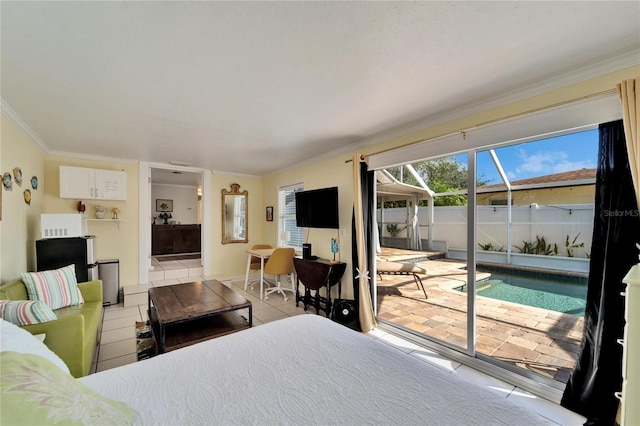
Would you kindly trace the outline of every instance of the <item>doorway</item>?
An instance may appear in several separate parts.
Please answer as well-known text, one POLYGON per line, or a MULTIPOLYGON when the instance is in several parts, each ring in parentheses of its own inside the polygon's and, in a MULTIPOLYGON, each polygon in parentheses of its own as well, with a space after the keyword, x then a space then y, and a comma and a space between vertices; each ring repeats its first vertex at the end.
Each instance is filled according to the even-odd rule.
POLYGON ((139 181, 139 198, 140 202, 139 219, 139 282, 144 283, 171 278, 180 278, 176 275, 182 274, 186 277, 193 275, 193 271, 199 270, 198 275, 211 275, 211 269, 211 224, 211 172, 196 168, 150 163, 141 163, 139 181), (169 275, 164 277, 166 270, 169 275))

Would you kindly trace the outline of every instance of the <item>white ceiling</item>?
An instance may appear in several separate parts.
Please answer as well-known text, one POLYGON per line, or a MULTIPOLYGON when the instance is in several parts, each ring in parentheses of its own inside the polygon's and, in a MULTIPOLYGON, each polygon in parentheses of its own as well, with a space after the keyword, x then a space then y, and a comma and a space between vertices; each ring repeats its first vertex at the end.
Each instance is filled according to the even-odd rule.
POLYGON ((177 170, 155 168, 151 168, 151 182, 155 184, 163 184, 187 186, 195 186, 202 189, 202 173, 189 172, 177 170))
POLYGON ((418 124, 431 124, 640 63, 640 2, 354 2, 18 2, 1 1, 1 94, 4 114, 21 119, 48 151, 165 163, 177 161, 216 171, 262 175, 329 153, 347 151, 418 124))

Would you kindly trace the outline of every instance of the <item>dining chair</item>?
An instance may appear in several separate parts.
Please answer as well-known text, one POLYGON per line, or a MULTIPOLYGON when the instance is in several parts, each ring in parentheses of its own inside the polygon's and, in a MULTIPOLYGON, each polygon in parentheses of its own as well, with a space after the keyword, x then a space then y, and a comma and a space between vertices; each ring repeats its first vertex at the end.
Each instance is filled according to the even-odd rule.
MULTIPOLYGON (((261 268, 261 259, 252 255, 250 263, 250 271, 258 271, 258 274, 249 280, 250 287, 253 291, 255 283, 259 282, 259 278, 260 276, 259 272, 261 268)), ((274 248, 270 245, 266 244, 256 244, 252 246, 251 250, 269 249, 274 248)))
POLYGON ((295 253, 295 248, 276 248, 265 265, 264 274, 275 275, 275 286, 265 290, 264 299, 268 301, 268 295, 272 293, 279 293, 283 295, 285 303, 288 299, 284 291, 290 291, 295 295, 294 280, 293 275, 295 271, 293 260, 295 253), (282 279, 286 280, 287 275, 291 283, 291 287, 290 288, 282 286, 282 279))

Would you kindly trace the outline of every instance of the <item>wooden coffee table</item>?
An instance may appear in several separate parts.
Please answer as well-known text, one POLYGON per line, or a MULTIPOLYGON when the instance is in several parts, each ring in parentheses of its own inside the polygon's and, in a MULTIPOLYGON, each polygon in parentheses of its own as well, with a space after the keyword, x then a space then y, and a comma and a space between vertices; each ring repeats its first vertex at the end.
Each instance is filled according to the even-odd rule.
POLYGON ((243 296, 216 280, 208 280, 167 286, 150 288, 148 292, 149 320, 160 353, 166 352, 206 340, 235 332, 244 329, 252 327, 252 304, 243 296), (248 309, 248 318, 242 317, 238 311, 242 309, 248 309))

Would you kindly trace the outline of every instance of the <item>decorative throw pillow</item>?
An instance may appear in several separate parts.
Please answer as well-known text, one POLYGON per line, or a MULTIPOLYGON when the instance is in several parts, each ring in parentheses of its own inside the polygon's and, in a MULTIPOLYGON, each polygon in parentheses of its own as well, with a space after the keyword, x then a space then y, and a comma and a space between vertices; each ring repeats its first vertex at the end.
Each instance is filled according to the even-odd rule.
POLYGON ((57 366, 66 373, 71 373, 63 360, 34 335, 22 328, 10 322, 0 319, 0 352, 8 351, 36 355, 46 358, 57 366))
POLYGON ((124 425, 134 423, 134 412, 127 404, 105 398, 73 378, 70 374, 62 372, 46 359, 35 355, 27 355, 14 352, 1 352, 0 357, 2 372, 0 386, 0 423, 16 425, 57 424, 101 424, 124 425))
POLYGON ((53 310, 84 303, 82 295, 77 286, 77 282, 75 274, 75 265, 70 265, 59 269, 39 272, 21 273, 21 279, 25 286, 30 300, 40 300, 47 304, 53 310))
POLYGON ((12 323, 19 325, 28 325, 42 323, 58 319, 53 311, 42 301, 22 300, 16 301, 4 300, 0 300, 0 317, 12 323))

